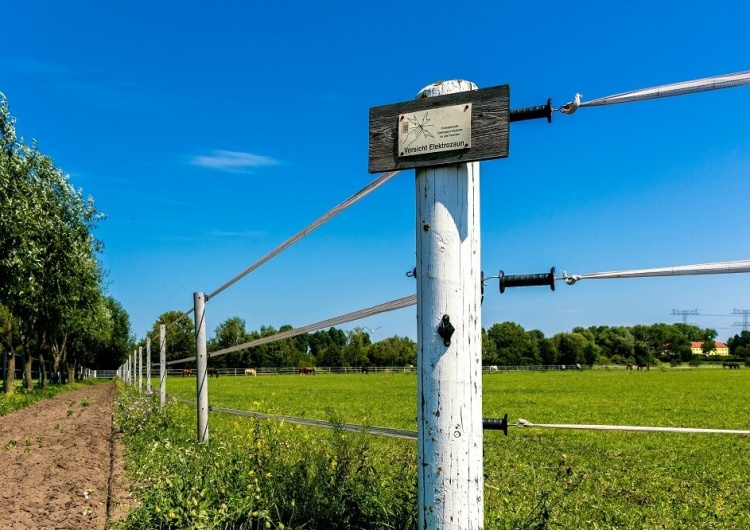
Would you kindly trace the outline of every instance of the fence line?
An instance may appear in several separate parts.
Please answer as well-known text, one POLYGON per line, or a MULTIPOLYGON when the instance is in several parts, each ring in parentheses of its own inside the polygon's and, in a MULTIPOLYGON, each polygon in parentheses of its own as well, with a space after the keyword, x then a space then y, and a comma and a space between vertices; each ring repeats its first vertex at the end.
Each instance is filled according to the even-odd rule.
MULTIPOLYGON (((209 356, 213 358, 234 352, 265 344, 274 342, 309 332, 315 331, 344 323, 362 319, 370 316, 403 308, 416 304, 416 295, 410 295, 395 300, 335 317, 315 323, 272 335, 253 340, 245 343, 213 352, 209 352, 209 356)), ((179 364, 194 361, 197 357, 190 357, 169 361, 167 365, 179 364)))
MULTIPOLYGON (((225 408, 213 406, 209 406, 209 411, 254 418, 263 419, 302 425, 312 427, 332 429, 338 429, 349 432, 363 432, 369 434, 386 437, 412 440, 416 440, 417 436, 416 431, 382 427, 373 427, 356 424, 333 422, 325 420, 320 420, 308 418, 300 418, 256 412, 225 408)), ((172 395, 168 396, 182 403, 195 406, 194 402, 172 395)))
MULTIPOLYGON (((632 432, 649 432, 695 434, 721 434, 750 435, 750 430, 648 426, 608 425, 582 424, 550 424, 532 423, 522 418, 515 424, 507 424, 507 415, 504 419, 483 418, 483 426, 485 430, 504 430, 506 435, 508 427, 532 428, 550 428, 557 429, 632 432)), ((310 427, 333 429, 338 429, 349 432, 359 432, 384 437, 412 440, 417 440, 417 432, 410 430, 362 425, 360 424, 344 423, 308 418, 303 418, 226 408, 213 406, 209 406, 209 411, 240 416, 302 425, 310 427)), ((192 406, 196 406, 195 402, 173 395, 168 395, 177 401, 192 406)))

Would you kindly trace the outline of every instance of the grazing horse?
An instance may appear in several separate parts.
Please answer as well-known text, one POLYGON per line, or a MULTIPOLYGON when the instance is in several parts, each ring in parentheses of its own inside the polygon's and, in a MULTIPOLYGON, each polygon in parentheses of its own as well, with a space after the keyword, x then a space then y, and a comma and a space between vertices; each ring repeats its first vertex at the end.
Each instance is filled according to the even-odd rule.
POLYGON ((257 374, 255 369, 250 368, 246 368, 244 371, 244 375, 247 376, 256 376, 257 374))
POLYGON ((648 371, 650 370, 649 365, 649 363, 637 363, 637 370, 641 370, 644 368, 648 371))
POLYGON ((362 374, 368 374, 369 372, 369 368, 366 366, 362 366, 360 370, 362 374))
POLYGON ((218 378, 219 376, 219 374, 216 368, 212 367, 207 367, 206 371, 209 378, 211 377, 215 377, 218 378))
POLYGON ((633 364, 629 363, 626 365, 626 369, 629 371, 632 371, 633 369, 633 364))
POLYGON ((489 366, 489 372, 494 373, 498 372, 499 370, 497 366, 496 365, 493 365, 489 366))
POLYGON ((193 372, 192 370, 188 368, 184 368, 182 371, 182 377, 191 377, 193 376, 193 372))
POLYGON ((722 364, 723 368, 736 369, 740 369, 740 365, 739 363, 731 362, 723 362, 722 364))
POLYGON ((315 375, 316 373, 315 368, 310 366, 306 366, 308 367, 301 367, 299 370, 299 374, 302 375, 315 375))

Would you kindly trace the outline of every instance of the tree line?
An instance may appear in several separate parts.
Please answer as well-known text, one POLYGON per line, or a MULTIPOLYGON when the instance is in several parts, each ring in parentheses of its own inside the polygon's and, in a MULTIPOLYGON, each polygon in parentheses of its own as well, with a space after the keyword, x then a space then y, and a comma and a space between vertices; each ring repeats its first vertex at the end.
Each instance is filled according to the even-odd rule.
POLYGON ((503 322, 483 331, 483 362, 498 365, 543 365, 608 364, 669 362, 673 363, 688 362, 694 359, 690 342, 701 342, 704 354, 714 350, 717 333, 715 330, 682 323, 674 324, 657 323, 652 325, 575 327, 571 332, 558 333, 547 339, 540 330, 527 331, 521 326, 511 322, 503 322))
MULTIPOLYGON (((417 344, 409 338, 395 336, 373 343, 369 333, 359 327, 346 331, 333 327, 252 347, 210 358, 210 353, 294 329, 289 325, 283 325, 277 329, 272 326, 261 326, 259 330, 248 331, 244 320, 237 316, 229 318, 217 326, 207 342, 210 365, 217 368, 228 367, 238 368, 249 367, 297 367, 310 365, 319 366, 404 366, 416 364, 417 344)), ((160 316, 154 324, 149 337, 159 337, 159 328, 162 323, 167 325, 165 340, 167 361, 195 356, 195 330, 193 321, 178 311, 168 311, 160 316)))
MULTIPOLYGON (((705 354, 714 349, 717 331, 688 324, 662 324, 628 326, 604 326, 580 327, 548 337, 538 330, 526 330, 515 322, 502 322, 482 330, 482 361, 484 365, 557 365, 666 362, 679 363, 694 360, 690 342, 701 342, 705 354)), ((236 316, 227 319, 216 327, 207 344, 210 365, 217 368, 325 366, 335 367, 388 366, 416 365, 417 344, 409 338, 396 336, 373 342, 369 333, 359 326, 347 332, 334 327, 252 347, 210 358, 211 353, 290 330, 292 326, 284 325, 277 329, 272 326, 261 326, 259 330, 248 331, 244 320, 236 316)), ((167 323, 166 352, 168 361, 195 356, 194 322, 178 311, 165 312, 155 323, 150 336, 157 337, 160 323, 167 323)), ((750 349, 750 332, 729 340, 730 351, 744 358, 750 349)))
POLYGON ((106 295, 103 286, 104 273, 97 258, 104 246, 93 234, 93 230, 104 217, 96 208, 92 197, 83 197, 82 190, 74 188, 49 156, 42 153, 35 142, 29 144, 16 136, 15 119, 10 115, 6 99, 0 93, 0 348, 4 370, 3 389, 6 394, 14 393, 17 358, 21 361, 24 386, 33 390, 32 368, 42 388, 51 380, 73 380, 82 366, 110 366, 115 369, 125 359, 133 341, 128 315, 117 301, 106 295))

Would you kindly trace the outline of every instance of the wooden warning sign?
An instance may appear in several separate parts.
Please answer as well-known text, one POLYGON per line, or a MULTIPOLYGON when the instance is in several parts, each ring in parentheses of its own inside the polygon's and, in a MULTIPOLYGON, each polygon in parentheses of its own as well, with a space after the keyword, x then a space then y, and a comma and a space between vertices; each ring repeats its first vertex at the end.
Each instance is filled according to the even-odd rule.
POLYGON ((496 87, 437 96, 371 108, 369 118, 369 160, 368 169, 371 173, 413 168, 472 162, 508 156, 509 118, 509 84, 496 87))

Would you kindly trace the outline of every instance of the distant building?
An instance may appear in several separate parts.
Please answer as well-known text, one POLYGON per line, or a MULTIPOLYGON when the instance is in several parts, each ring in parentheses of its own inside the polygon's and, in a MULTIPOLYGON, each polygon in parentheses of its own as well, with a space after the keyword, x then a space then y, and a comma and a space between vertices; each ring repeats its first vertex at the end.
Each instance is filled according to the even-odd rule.
MULTIPOLYGON (((729 356, 729 350, 728 346, 724 343, 717 341, 716 340, 714 349, 708 355, 729 356)), ((691 348, 693 355, 704 355, 702 350, 703 342, 691 342, 691 348)))

